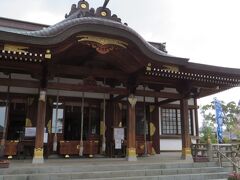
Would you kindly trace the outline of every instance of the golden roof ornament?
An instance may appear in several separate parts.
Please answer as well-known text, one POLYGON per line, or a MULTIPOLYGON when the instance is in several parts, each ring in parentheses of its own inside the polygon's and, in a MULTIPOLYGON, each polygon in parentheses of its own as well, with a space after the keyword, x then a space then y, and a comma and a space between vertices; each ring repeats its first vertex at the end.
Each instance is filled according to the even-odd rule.
MULTIPOLYGON (((88 2, 84 0, 80 0, 77 5, 75 4, 73 4, 69 13, 65 15, 66 20, 74 19, 78 18, 91 17, 99 18, 103 18, 119 22, 121 23, 121 19, 115 14, 112 15, 111 11, 107 6, 110 1, 111 0, 105 0, 102 7, 99 7, 95 10, 94 8, 90 8, 88 2)), ((127 25, 126 23, 123 24, 127 25)))

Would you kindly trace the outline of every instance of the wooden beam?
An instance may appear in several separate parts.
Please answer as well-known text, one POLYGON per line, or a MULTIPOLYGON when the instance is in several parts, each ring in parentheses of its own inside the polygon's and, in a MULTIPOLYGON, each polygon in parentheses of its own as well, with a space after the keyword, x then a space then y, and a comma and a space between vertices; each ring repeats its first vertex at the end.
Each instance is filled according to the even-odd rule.
POLYGON ((30 74, 32 73, 36 74, 37 72, 37 74, 41 73, 42 69, 42 65, 41 64, 27 63, 20 62, 8 61, 0 61, 0 71, 19 71, 26 72, 30 74))
POLYGON ((171 103, 176 101, 180 99, 165 99, 167 100, 163 100, 159 102, 155 102, 157 103, 154 105, 159 106, 171 103))
MULTIPOLYGON (((90 85, 74 84, 62 83, 48 82, 47 87, 48 89, 52 89, 70 91, 90 92, 97 93, 99 93, 118 94, 120 96, 117 98, 122 98, 128 95, 129 91, 125 88, 115 88, 103 86, 94 86, 90 85)), ((38 88, 40 87, 40 83, 39 81, 27 80, 13 79, 9 80, 4 78, 0 78, 0 85, 7 86, 23 87, 30 88, 38 88)), ((136 90, 136 91, 135 95, 139 96, 154 97, 159 98, 180 99, 181 95, 174 93, 160 92, 148 91, 140 90, 136 90)))
MULTIPOLYGON (((172 87, 177 88, 182 81, 187 81, 183 79, 176 79, 165 77, 153 76, 143 75, 138 78, 138 82, 137 83, 149 84, 156 85, 162 85, 168 87, 172 87)), ((210 82, 206 82, 194 80, 186 80, 191 83, 192 87, 202 88, 207 89, 216 89, 217 86, 224 86, 229 87, 229 86, 222 84, 214 83, 210 82)))
POLYGON ((148 91, 140 90, 136 90, 135 93, 135 95, 140 96, 153 97, 160 98, 164 98, 177 99, 181 99, 182 96, 179 94, 174 93, 162 92, 148 91))
POLYGON ((49 82, 48 85, 48 89, 55 89, 69 91, 74 91, 87 92, 100 93, 104 93, 115 94, 124 95, 128 94, 128 93, 127 89, 121 88, 115 88, 99 86, 83 85, 79 84, 75 84, 57 83, 53 83, 49 82))
POLYGON ((126 95, 119 95, 115 97, 114 96, 113 101, 119 101, 128 96, 126 95))
MULTIPOLYGON (((92 92, 101 93, 105 93, 123 95, 128 95, 128 90, 124 88, 115 88, 99 86, 80 85, 73 84, 57 83, 48 83, 48 88, 51 89, 56 89, 70 91, 92 92)), ((140 96, 152 97, 161 98, 165 98, 180 99, 181 97, 181 95, 173 93, 161 92, 148 91, 140 90, 136 90, 135 95, 140 96)))
POLYGON ((0 85, 3 86, 10 86, 19 87, 34 88, 39 88, 40 86, 40 82, 38 81, 28 80, 12 79, 0 78, 0 85))
POLYGON ((53 73, 56 76, 75 76, 79 77, 80 76, 90 76, 102 78, 117 79, 122 81, 126 81, 128 77, 129 76, 121 71, 113 70, 109 70, 97 68, 90 68, 77 66, 65 65, 59 65, 53 64, 55 65, 49 65, 48 68, 49 72, 53 73))

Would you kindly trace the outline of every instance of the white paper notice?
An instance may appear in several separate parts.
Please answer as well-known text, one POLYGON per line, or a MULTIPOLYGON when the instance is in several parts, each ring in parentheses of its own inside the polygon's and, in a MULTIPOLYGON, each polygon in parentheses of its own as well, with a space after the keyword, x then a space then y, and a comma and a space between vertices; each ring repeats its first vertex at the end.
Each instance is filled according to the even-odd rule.
POLYGON ((124 140, 124 128, 114 128, 114 139, 117 140, 124 140))
POLYGON ((115 139, 115 149, 122 149, 122 140, 120 139, 115 139))
POLYGON ((47 143, 48 141, 48 133, 44 133, 44 143, 47 143))
POLYGON ((36 127, 26 127, 25 130, 25 137, 35 137, 36 135, 36 127))

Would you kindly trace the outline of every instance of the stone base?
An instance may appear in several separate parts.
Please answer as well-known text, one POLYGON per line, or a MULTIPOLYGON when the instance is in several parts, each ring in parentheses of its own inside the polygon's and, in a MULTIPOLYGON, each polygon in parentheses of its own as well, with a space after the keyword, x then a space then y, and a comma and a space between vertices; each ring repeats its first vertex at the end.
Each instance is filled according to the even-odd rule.
POLYGON ((133 162, 131 161, 137 161, 137 157, 136 156, 134 157, 132 156, 128 156, 127 159, 127 161, 133 162))
POLYGON ((189 148, 183 148, 182 150, 182 154, 181 159, 186 160, 190 162, 193 162, 192 154, 191 153, 191 149, 189 148))
POLYGON ((44 158, 33 158, 32 163, 33 164, 43 164, 44 162, 44 158))
POLYGON ((189 162, 193 162, 193 160, 192 155, 182 155, 181 159, 185 160, 189 162))
POLYGON ((9 168, 9 161, 5 160, 0 160, 0 168, 9 168))

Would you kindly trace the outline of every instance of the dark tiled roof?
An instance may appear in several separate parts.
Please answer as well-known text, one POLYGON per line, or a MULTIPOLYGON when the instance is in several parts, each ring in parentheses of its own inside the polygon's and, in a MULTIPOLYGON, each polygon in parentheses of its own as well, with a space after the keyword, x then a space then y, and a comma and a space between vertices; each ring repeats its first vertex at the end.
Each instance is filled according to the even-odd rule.
POLYGON ((12 32, 0 31, 0 40, 11 41, 15 41, 25 43, 41 45, 53 45, 61 42, 73 35, 79 33, 89 32, 96 33, 100 33, 110 35, 112 35, 129 40, 136 44, 141 50, 144 54, 154 60, 159 61, 166 63, 169 63, 183 65, 187 63, 189 59, 180 58, 172 56, 161 50, 155 47, 146 41, 135 31, 126 25, 119 22, 104 18, 94 17, 80 17, 82 18, 66 19, 61 22, 49 27, 47 27, 37 31, 20 31, 12 32), (159 56, 164 57, 166 58, 159 58, 159 56))
POLYGON ((118 16, 114 14, 112 16, 111 10, 107 8, 109 0, 105 0, 103 6, 96 9, 90 8, 88 2, 84 0, 80 0, 77 4, 73 4, 69 13, 65 15, 65 20, 62 21, 52 26, 47 27, 47 26, 39 30, 33 31, 25 31, 14 29, 6 29, 0 28, 0 41, 6 41, 39 45, 54 45, 60 43, 70 37, 76 34, 81 33, 97 33, 105 35, 111 35, 121 39, 125 39, 128 41, 130 41, 141 50, 141 52, 151 59, 160 62, 181 65, 185 65, 188 61, 188 59, 180 58, 169 55, 166 50, 164 45, 160 43, 150 43, 144 40, 139 34, 129 27, 128 27, 126 23, 123 24, 118 16))
POLYGON ((16 31, 32 31, 42 29, 44 27, 48 27, 49 25, 40 24, 36 23, 23 21, 21 20, 11 19, 3 17, 0 17, 0 30, 7 29, 8 29, 15 32, 16 31))

